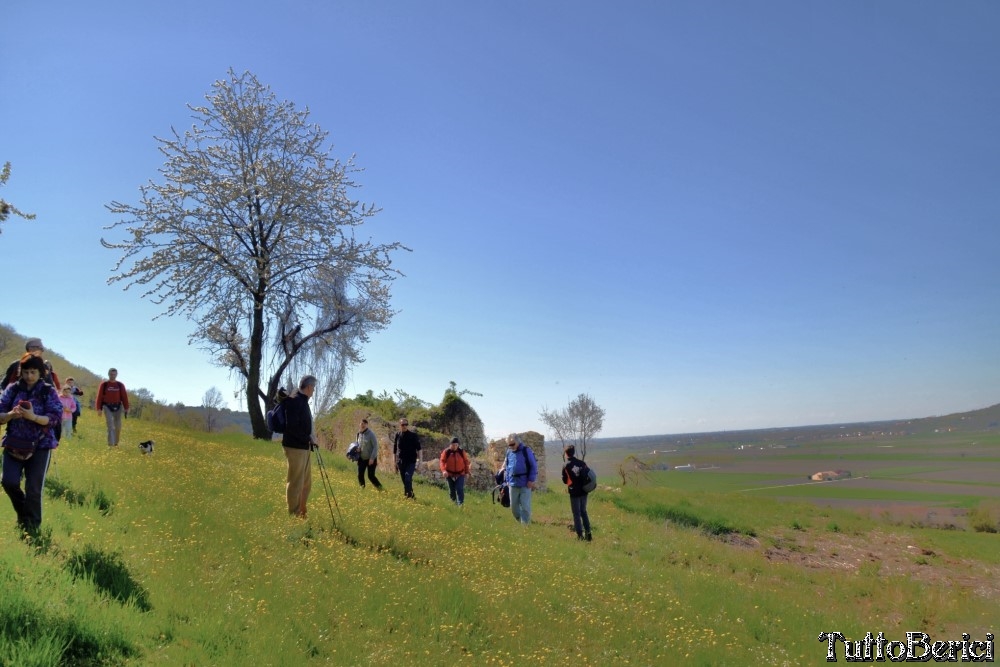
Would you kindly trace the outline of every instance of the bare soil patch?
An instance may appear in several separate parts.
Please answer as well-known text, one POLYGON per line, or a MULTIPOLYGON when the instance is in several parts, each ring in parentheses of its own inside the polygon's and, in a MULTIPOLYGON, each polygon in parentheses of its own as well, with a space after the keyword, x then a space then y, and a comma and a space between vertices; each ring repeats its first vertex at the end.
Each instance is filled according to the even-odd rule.
POLYGON ((1000 567, 985 565, 980 561, 942 556, 902 535, 875 530, 865 535, 855 536, 836 533, 813 535, 791 536, 763 549, 764 556, 770 561, 791 563, 814 569, 859 572, 863 569, 873 575, 906 577, 928 585, 964 590, 989 599, 1000 599, 1000 567))

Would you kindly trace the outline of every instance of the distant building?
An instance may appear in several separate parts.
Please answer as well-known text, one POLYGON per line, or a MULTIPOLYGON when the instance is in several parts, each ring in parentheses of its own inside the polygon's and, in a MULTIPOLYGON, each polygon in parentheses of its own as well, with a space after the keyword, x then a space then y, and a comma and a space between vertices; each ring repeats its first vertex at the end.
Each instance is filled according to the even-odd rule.
POLYGON ((829 481, 852 478, 851 471, 841 470, 837 470, 835 471, 823 471, 812 474, 809 478, 812 481, 829 481))

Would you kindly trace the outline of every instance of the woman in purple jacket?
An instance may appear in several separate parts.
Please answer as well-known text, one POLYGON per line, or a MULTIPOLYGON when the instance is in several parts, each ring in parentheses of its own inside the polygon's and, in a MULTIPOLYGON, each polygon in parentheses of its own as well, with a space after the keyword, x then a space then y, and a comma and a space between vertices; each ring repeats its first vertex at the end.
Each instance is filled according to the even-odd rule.
POLYGON ((20 379, 8 386, 0 396, 0 424, 8 424, 2 443, 2 487, 10 498, 17 516, 18 525, 29 534, 37 534, 42 520, 42 493, 52 450, 58 445, 53 429, 61 421, 62 406, 54 387, 41 380, 46 365, 40 357, 30 357, 20 363, 20 379), (25 481, 25 488, 21 488, 22 477, 25 481))

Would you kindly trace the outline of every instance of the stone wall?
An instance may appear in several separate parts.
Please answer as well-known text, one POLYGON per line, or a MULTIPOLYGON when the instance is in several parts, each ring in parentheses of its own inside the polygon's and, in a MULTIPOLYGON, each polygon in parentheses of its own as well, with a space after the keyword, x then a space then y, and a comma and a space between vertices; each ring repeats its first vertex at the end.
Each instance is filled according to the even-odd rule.
MULTIPOLYGON (((519 434, 522 442, 533 450, 539 468, 536 482, 538 490, 547 490, 546 458, 544 436, 534 431, 519 434)), ((495 472, 503 467, 507 452, 507 438, 505 437, 499 440, 491 441, 487 448, 486 457, 495 472)))

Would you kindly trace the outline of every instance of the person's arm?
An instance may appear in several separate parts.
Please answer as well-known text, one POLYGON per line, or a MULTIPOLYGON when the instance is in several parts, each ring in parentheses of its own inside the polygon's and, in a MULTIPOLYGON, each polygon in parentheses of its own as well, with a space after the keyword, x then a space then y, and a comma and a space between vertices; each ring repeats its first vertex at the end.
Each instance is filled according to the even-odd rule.
POLYGON ((471 462, 468 453, 463 450, 462 454, 464 465, 463 475, 469 475, 471 471, 471 462))
POLYGON ((119 381, 120 392, 122 405, 125 411, 128 412, 129 408, 129 402, 127 393, 125 385, 119 381))
POLYGON ((447 478, 448 474, 446 467, 447 454, 449 450, 446 447, 441 453, 439 459, 441 473, 442 472, 447 478))
POLYGON ((530 458, 530 464, 531 470, 528 471, 527 482, 529 488, 534 489, 538 471, 537 459, 535 457, 532 449, 528 448, 526 453, 529 460, 530 458))
POLYGON ((101 382, 98 388, 95 400, 95 410, 99 412, 103 409, 103 399, 105 387, 105 382, 101 382))

